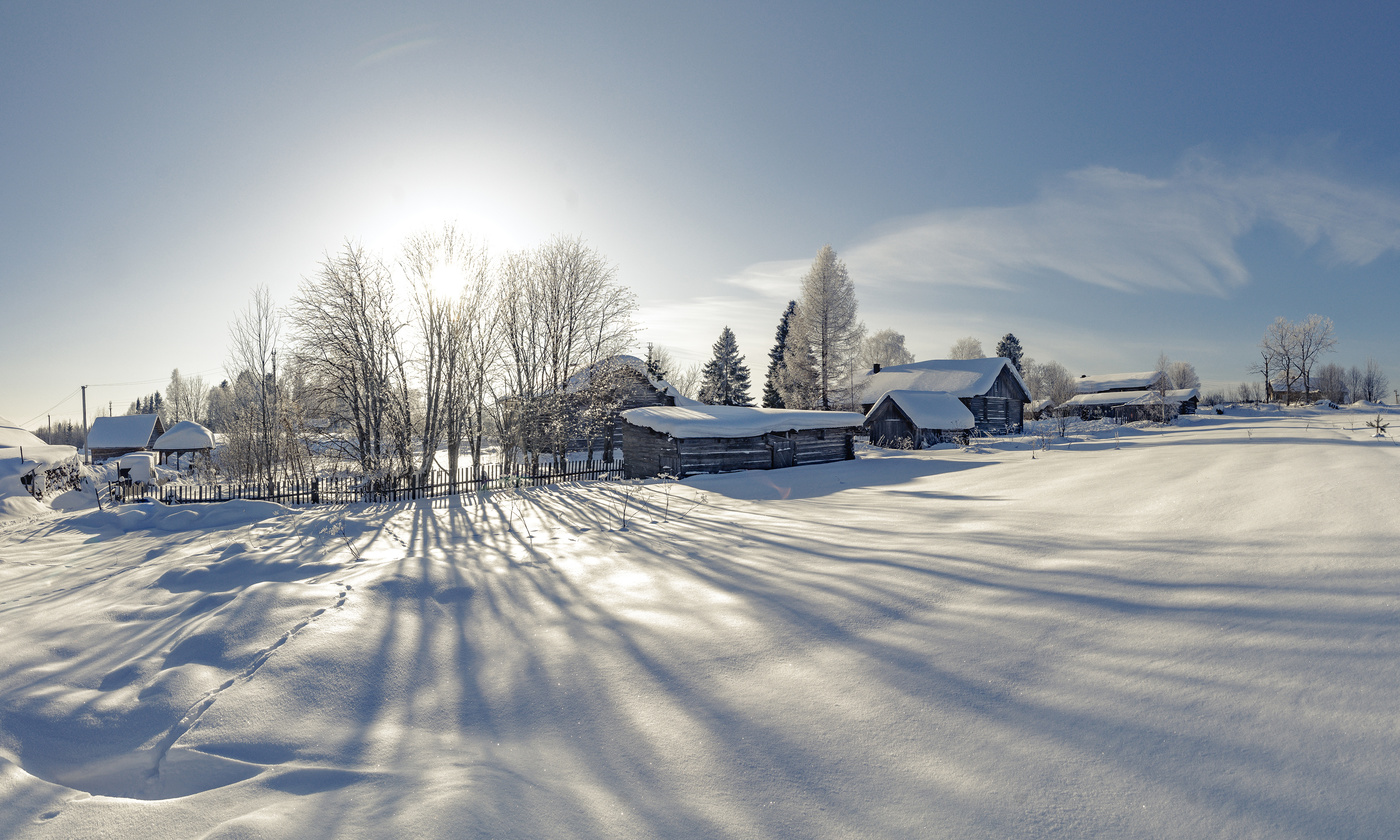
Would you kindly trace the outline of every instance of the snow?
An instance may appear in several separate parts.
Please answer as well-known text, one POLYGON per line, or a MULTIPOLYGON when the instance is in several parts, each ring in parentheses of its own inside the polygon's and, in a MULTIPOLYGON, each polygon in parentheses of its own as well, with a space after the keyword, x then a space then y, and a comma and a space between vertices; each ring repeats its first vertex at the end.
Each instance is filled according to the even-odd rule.
POLYGON ((669 406, 647 407, 626 410, 620 414, 627 422, 681 439, 708 437, 752 437, 768 433, 829 428, 858 427, 864 422, 864 415, 854 412, 811 411, 735 406, 714 406, 697 403, 689 406, 669 406))
POLYGON ((1015 379, 1029 395, 1029 388, 1009 360, 1004 358, 982 358, 969 360, 933 360, 884 367, 877 373, 869 372, 858 378, 855 384, 862 405, 874 403, 890 390, 945 391, 956 397, 982 396, 990 390, 1003 369, 1009 369, 1015 379))
POLYGON ((37 447, 46 445, 41 439, 32 433, 17 426, 7 419, 0 417, 0 448, 15 447, 37 447))
POLYGON ((190 451, 204 449, 211 449, 215 446, 213 433, 205 427, 193 421, 186 420, 175 423, 156 440, 153 448, 162 451, 190 451))
POLYGON ((285 510, 219 505, 46 514, 0 525, 0 836, 8 838, 767 838, 1377 838, 1394 836, 1400 795, 1400 562, 1397 558, 1400 446, 1361 425, 1380 409, 1229 408, 1164 427, 1078 424, 1045 450, 1034 435, 927 453, 861 449, 857 461, 642 484, 584 484, 400 504, 285 510))
POLYGON ((131 447, 145 447, 149 444, 157 419, 157 415, 123 415, 125 416, 96 417, 89 431, 87 442, 89 450, 96 449, 131 447))
POLYGON ((975 419, 966 406, 955 397, 945 392, 895 390, 885 394, 870 411, 872 415, 886 399, 892 401, 921 429, 960 430, 970 429, 975 426, 975 419))
POLYGON ((1161 376, 1161 371, 1147 371, 1143 372, 1104 374, 1082 377, 1076 381, 1079 394, 1092 394, 1117 389, 1146 390, 1151 388, 1161 376))

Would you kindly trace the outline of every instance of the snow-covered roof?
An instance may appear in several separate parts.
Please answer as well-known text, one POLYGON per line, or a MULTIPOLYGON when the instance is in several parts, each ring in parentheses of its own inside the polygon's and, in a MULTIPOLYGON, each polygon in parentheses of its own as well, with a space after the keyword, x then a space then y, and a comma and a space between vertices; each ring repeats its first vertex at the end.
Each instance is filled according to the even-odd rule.
MULTIPOLYGON (((1062 406, 1069 407, 1109 405, 1142 405, 1154 403, 1158 399, 1157 391, 1141 390, 1139 391, 1128 391, 1079 394, 1066 401, 1062 406)), ((1198 389, 1177 389, 1164 392, 1166 401, 1179 403, 1187 401, 1193 397, 1198 397, 1198 389)))
POLYGON ((885 393, 871 410, 872 415, 886 401, 893 401, 918 428, 948 430, 972 429, 975 425, 975 419, 967 407, 956 397, 946 392, 936 391, 895 390, 885 393))
POLYGON ((127 447, 144 448, 150 443, 158 416, 153 414, 101 417, 96 418, 89 431, 87 443, 89 449, 114 449, 127 447))
POLYGON ((1041 398, 1043 399, 1033 400, 1029 405, 1029 411, 1033 413, 1043 411, 1053 407, 1053 401, 1047 398, 1041 398))
POLYGON ((1091 394, 1114 390, 1145 390, 1151 388, 1163 374, 1159 371, 1148 371, 1144 372, 1116 373, 1081 377, 1077 382, 1077 389, 1080 394, 1091 394))
POLYGON ((649 382, 653 382, 647 372, 645 361, 637 357, 624 354, 618 354, 584 367, 570 376, 566 384, 565 391, 572 394, 589 386, 594 376, 601 371, 612 370, 620 367, 633 369, 649 382))
POLYGON ((156 440, 153 448, 162 451, 189 451, 203 449, 212 449, 214 445, 213 433, 205 427, 193 421, 185 420, 176 423, 156 440))
POLYGON ((864 416, 856 412, 813 411, 733 406, 719 406, 698 404, 691 406, 653 406, 626 410, 620 414, 627 422, 681 439, 704 437, 751 437, 773 432, 830 428, 858 427, 864 422, 864 416))
POLYGON ((887 392, 895 390, 924 391, 944 391, 956 397, 971 397, 985 394, 990 390, 1003 369, 1009 369, 1015 380, 1027 394, 1031 392, 1009 359, 994 357, 968 360, 932 360, 884 367, 878 373, 869 372, 857 379, 856 385, 862 404, 872 404, 887 392))
POLYGON ((4 418, 0 416, 0 447, 32 447, 43 446, 44 442, 34 434, 21 428, 4 418))

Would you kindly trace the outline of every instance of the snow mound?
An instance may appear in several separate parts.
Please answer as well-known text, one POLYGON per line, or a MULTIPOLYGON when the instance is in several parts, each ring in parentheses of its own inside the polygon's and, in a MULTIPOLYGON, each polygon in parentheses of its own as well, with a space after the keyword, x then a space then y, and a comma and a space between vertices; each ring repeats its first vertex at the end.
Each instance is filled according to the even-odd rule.
POLYGON ((229 528, 261 521, 291 512, 290 508, 273 502, 253 500, 235 500, 226 502, 185 506, 170 506, 154 503, 126 506, 110 511, 93 512, 73 519, 70 523, 75 527, 97 531, 117 530, 127 533, 140 530, 154 530, 171 532, 186 531, 205 528, 229 528))

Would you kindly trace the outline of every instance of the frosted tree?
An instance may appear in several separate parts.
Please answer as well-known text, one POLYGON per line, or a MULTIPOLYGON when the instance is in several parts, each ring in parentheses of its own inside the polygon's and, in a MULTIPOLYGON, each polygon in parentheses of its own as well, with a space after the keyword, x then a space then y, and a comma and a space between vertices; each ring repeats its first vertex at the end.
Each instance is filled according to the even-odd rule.
POLYGON ((1014 334, 1008 332, 998 343, 995 349, 996 356, 1009 359, 1018 372, 1024 373, 1023 363, 1024 351, 1021 344, 1014 334))
POLYGON ((986 358, 980 340, 969 336, 958 340, 949 348, 949 358, 956 360, 966 360, 986 358))
POLYGON ((1077 394, 1077 386, 1069 371, 1061 364, 1053 360, 1045 363, 1028 362, 1024 377, 1034 399, 1049 399, 1053 405, 1060 405, 1077 394))
POLYGON ((750 373, 738 352, 737 341, 731 329, 727 325, 714 345, 712 358, 704 367, 698 398, 706 404, 732 406, 748 406, 753 404, 749 395, 750 373))
POLYGON ((1192 363, 1181 361, 1171 361, 1165 369, 1166 377, 1170 383, 1170 387, 1174 389, 1184 389, 1199 388, 1201 383, 1192 363))
POLYGON ((797 309, 797 301, 790 301, 782 315, 776 331, 775 343, 769 354, 769 362, 762 400, 763 407, 774 408, 785 408, 786 404, 783 395, 783 380, 787 373, 785 357, 791 325, 797 309))
POLYGON ((858 305, 853 284, 844 263, 838 259, 834 250, 828 245, 821 249, 802 282, 802 292, 788 337, 785 359, 789 383, 783 394, 787 407, 818 408, 824 410, 841 407, 843 389, 847 389, 856 359, 862 329, 856 318, 858 305))
POLYGON ((872 369, 876 363, 883 366, 907 364, 912 363, 916 359, 905 347, 905 336, 892 329, 883 329, 867 337, 862 343, 860 359, 860 367, 864 370, 872 369))
POLYGON ((1388 378, 1374 358, 1368 358, 1366 366, 1362 372, 1361 387, 1362 398, 1370 402, 1383 402, 1389 387, 1388 378))

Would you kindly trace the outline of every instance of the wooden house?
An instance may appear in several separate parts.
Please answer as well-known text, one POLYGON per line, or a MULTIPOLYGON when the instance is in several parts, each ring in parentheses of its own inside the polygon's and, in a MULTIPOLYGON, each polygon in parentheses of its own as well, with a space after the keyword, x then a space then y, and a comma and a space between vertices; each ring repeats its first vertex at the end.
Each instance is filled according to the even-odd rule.
POLYGON ((945 442, 965 443, 976 422, 970 410, 956 397, 945 392, 894 390, 883 395, 866 415, 865 424, 872 444, 880 447, 923 449, 945 442))
POLYGON ((622 412, 622 447, 625 454, 624 471, 629 478, 653 477, 662 474, 676 476, 756 469, 762 470, 854 459, 854 435, 865 419, 855 412, 805 411, 697 404, 638 408, 622 412))
POLYGON ((878 367, 856 379, 855 385, 862 409, 867 415, 883 395, 893 390, 947 392, 962 402, 972 414, 977 431, 986 434, 1008 434, 1021 432, 1024 424, 1024 406, 1030 399, 1029 389, 1011 361, 1005 358, 984 358, 967 360, 933 360, 894 366, 878 367))
POLYGON ((93 461, 100 462, 132 452, 151 450, 157 438, 166 432, 157 414, 108 417, 97 417, 88 431, 87 447, 93 461))

